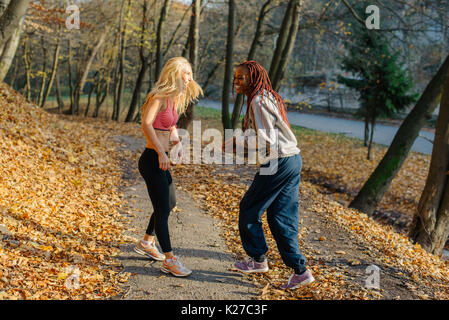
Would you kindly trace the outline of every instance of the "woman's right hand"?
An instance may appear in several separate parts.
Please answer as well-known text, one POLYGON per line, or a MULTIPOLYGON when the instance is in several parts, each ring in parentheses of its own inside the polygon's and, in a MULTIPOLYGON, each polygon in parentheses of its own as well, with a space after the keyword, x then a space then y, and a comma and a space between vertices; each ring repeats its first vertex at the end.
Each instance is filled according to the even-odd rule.
POLYGON ((168 157, 165 152, 163 152, 158 155, 159 163, 159 168, 165 171, 169 169, 170 169, 170 161, 168 157))

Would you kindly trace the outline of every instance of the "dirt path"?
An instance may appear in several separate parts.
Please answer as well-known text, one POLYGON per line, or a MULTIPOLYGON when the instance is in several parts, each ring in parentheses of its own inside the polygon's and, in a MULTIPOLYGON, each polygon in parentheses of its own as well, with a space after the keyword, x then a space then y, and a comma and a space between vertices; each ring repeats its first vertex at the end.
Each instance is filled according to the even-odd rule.
MULTIPOLYGON (((124 245, 118 258, 124 267, 124 272, 132 273, 122 299, 167 300, 182 300, 186 299, 199 300, 226 300, 230 299, 241 300, 254 299, 258 290, 245 276, 229 270, 234 260, 233 255, 227 251, 224 241, 220 238, 215 219, 201 212, 189 195, 183 191, 177 188, 177 207, 169 218, 169 225, 172 244, 175 254, 180 256, 183 263, 193 271, 192 275, 186 278, 176 278, 170 275, 166 275, 160 271, 162 263, 153 261, 138 254, 133 251, 133 245, 124 245)), ((126 235, 139 240, 143 235, 146 229, 152 209, 144 181, 135 170, 137 164, 124 158, 122 164, 124 174, 123 179, 132 183, 123 190, 128 206, 122 208, 123 213, 130 219, 130 225, 126 235)), ((122 136, 116 138, 122 148, 139 153, 143 150, 144 141, 127 136, 122 136)))

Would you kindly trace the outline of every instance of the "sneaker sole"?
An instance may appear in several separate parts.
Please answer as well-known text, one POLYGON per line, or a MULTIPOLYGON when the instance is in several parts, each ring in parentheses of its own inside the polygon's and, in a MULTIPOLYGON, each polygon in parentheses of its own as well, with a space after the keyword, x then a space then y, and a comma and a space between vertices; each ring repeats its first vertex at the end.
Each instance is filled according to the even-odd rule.
POLYGON ((299 284, 298 284, 295 286, 288 288, 289 289, 296 289, 303 286, 307 285, 315 281, 315 279, 312 275, 312 277, 304 281, 299 284))
POLYGON ((134 251, 139 254, 145 256, 152 258, 152 259, 157 261, 161 261, 165 260, 165 256, 164 258, 158 258, 153 256, 142 250, 135 247, 134 246, 134 251))
POLYGON ((243 270, 239 269, 234 266, 232 267, 239 272, 246 273, 244 274, 255 273, 264 273, 269 271, 269 268, 264 269, 248 270, 243 270))
POLYGON ((176 277, 186 277, 190 275, 192 273, 190 272, 189 274, 185 274, 183 275, 174 273, 170 270, 163 267, 161 269, 162 272, 167 274, 169 273, 176 277))

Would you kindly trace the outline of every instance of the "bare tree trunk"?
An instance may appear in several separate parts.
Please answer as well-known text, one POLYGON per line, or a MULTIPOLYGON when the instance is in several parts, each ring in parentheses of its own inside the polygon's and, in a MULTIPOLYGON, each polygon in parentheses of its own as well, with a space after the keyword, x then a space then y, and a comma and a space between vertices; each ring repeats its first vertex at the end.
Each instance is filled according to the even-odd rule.
POLYGON ((20 62, 19 59, 17 59, 12 71, 11 76, 9 80, 9 83, 12 88, 15 88, 15 85, 17 78, 20 62))
POLYGON ((186 40, 186 42, 183 48, 183 50, 181 54, 181 56, 187 59, 188 58, 189 46, 191 41, 190 36, 191 36, 190 31, 186 40))
POLYGON ((63 99, 61 94, 60 85, 60 81, 58 71, 56 70, 55 88, 57 101, 58 105, 58 111, 60 114, 63 110, 65 106, 64 105, 63 99))
POLYGON ((371 158, 371 152, 372 148, 373 138, 375 127, 375 117, 372 117, 370 123, 370 135, 369 139, 368 146, 367 160, 370 160, 371 158))
POLYGON ((129 122, 133 121, 135 112, 136 111, 143 84, 143 81, 148 70, 148 60, 147 62, 145 58, 142 62, 138 77, 136 81, 136 85, 134 90, 129 108, 127 115, 125 119, 125 122, 129 122))
MULTIPOLYGON (((174 32, 173 32, 172 36, 167 45, 163 53, 163 57, 165 57, 173 44, 175 40, 176 36, 176 35, 180 29, 185 18, 192 7, 193 3, 187 8, 179 22, 174 32)), ((188 50, 187 45, 188 47, 188 43, 186 43, 186 45, 184 48, 184 50, 188 50)))
POLYGON ((68 67, 69 85, 70 105, 69 113, 74 115, 74 96, 73 79, 72 60, 72 52, 71 39, 69 34, 68 39, 68 61, 67 59, 68 67))
POLYGON ((44 39, 43 35, 41 38, 41 42, 43 54, 42 74, 42 78, 41 87, 39 93, 38 99, 37 101, 37 105, 42 107, 42 102, 44 94, 46 83, 47 75, 46 71, 47 63, 47 48, 44 39))
MULTIPOLYGON (((192 14, 189 33, 189 37, 191 41, 189 47, 189 58, 192 68, 194 76, 198 69, 198 58, 199 36, 200 11, 201 7, 200 4, 200 0, 192 0, 192 14)), ((194 117, 194 111, 196 103, 192 101, 187 108, 184 114, 181 115, 178 123, 180 128, 187 129, 192 122, 194 117)))
POLYGON ((270 77, 274 90, 278 91, 280 89, 281 83, 284 77, 287 66, 294 46, 299 25, 299 18, 302 1, 300 0, 290 0, 292 7, 288 34, 284 48, 283 47, 282 52, 274 72, 272 77, 270 77))
POLYGON ((29 37, 27 36, 25 40, 25 45, 23 58, 26 72, 26 79, 25 94, 28 101, 31 101, 31 64, 29 55, 30 53, 29 45, 30 47, 29 41, 29 37))
POLYGON ((288 40, 288 35, 290 30, 292 13, 293 7, 293 3, 297 0, 289 0, 283 19, 278 37, 276 43, 275 51, 274 51, 269 71, 269 75, 270 79, 273 79, 277 73, 277 69, 278 69, 282 53, 285 47, 288 40))
POLYGON ((222 63, 223 63, 224 59, 219 59, 212 69, 209 72, 206 78, 206 79, 202 85, 202 88, 205 93, 212 80, 215 73, 222 63))
MULTIPOLYGON (((253 60, 262 35, 262 28, 266 15, 269 10, 270 6, 275 0, 268 0, 262 5, 257 22, 256 30, 253 39, 247 58, 248 61, 253 60)), ((234 108, 231 120, 233 130, 237 127, 238 122, 241 112, 243 104, 244 98, 243 94, 237 94, 236 100, 234 104, 234 108)))
POLYGON ((432 114, 438 104, 438 98, 440 94, 445 80, 445 76, 449 70, 449 55, 443 64, 427 86, 415 106, 402 123, 385 155, 352 202, 348 206, 371 215, 387 190, 396 174, 400 169, 421 129, 432 114))
POLYGON ((158 81, 159 75, 162 69, 163 61, 162 51, 163 41, 163 27, 168 14, 169 9, 171 4, 171 0, 164 0, 164 3, 162 7, 156 33, 156 61, 155 74, 154 81, 158 81))
MULTIPOLYGON (((114 96, 114 105, 113 109, 112 120, 118 121, 120 115, 121 103, 124 87, 124 64, 125 58, 126 26, 123 22, 124 6, 125 0, 123 0, 122 5, 120 16, 119 31, 119 49, 117 65, 116 74, 114 83, 115 87, 114 96)), ((128 10, 129 8, 130 2, 128 2, 128 10)))
POLYGON ((127 115, 124 122, 130 122, 134 119, 134 115, 140 95, 143 82, 146 73, 148 69, 148 56, 145 56, 144 50, 145 50, 144 40, 144 36, 146 28, 147 4, 146 0, 143 0, 142 15, 141 30, 140 41, 139 54, 141 66, 136 83, 135 87, 130 104, 127 115))
MULTIPOLYGON (((88 101, 85 109, 84 116, 87 117, 89 111, 91 100, 91 96, 93 92, 96 87, 97 84, 96 81, 90 87, 88 95, 88 101)), ((98 70, 94 76, 94 79, 96 79, 96 78, 99 73, 98 70)))
POLYGON ((20 41, 20 38, 25 18, 25 15, 21 20, 18 27, 4 45, 3 50, 1 54, 0 61, 0 81, 4 81, 5 78, 10 68, 12 62, 15 56, 18 45, 20 41))
POLYGON ((31 0, 14 0, 9 3, 6 9, 3 13, 0 18, 0 48, 4 48, 6 43, 16 31, 19 27, 20 21, 25 14, 29 4, 31 0))
POLYGON ((232 125, 229 113, 229 99, 231 91, 232 81, 233 64, 234 42, 234 35, 235 13, 235 0, 229 0, 228 15, 228 29, 227 34, 226 57, 225 72, 223 88, 222 99, 222 123, 224 129, 228 129, 232 128, 232 125))
POLYGON ((51 90, 53 85, 54 80, 56 76, 58 66, 60 47, 60 45, 61 39, 59 35, 57 42, 53 58, 53 64, 48 86, 47 86, 40 106, 43 108, 51 90))
POLYGON ((364 146, 368 146, 369 134, 369 121, 368 117, 365 116, 364 119, 365 128, 364 129, 364 146))
POLYGON ((107 32, 103 32, 101 35, 99 40, 96 45, 93 49, 85 65, 85 67, 82 75, 79 82, 77 84, 75 89, 74 102, 74 108, 73 112, 74 114, 78 114, 79 110, 79 106, 80 98, 82 91, 87 80, 88 74, 95 57, 99 49, 102 45, 105 39, 106 33, 107 32))
POLYGON ((449 72, 447 72, 446 79, 440 106, 435 135, 429 172, 425 186, 419 202, 418 209, 413 221, 410 236, 413 241, 419 243, 425 250, 434 254, 441 254, 449 234, 449 72))
POLYGON ((123 52, 124 48, 122 38, 123 40, 124 29, 123 24, 125 12, 125 6, 126 0, 121 0, 121 5, 120 9, 119 22, 117 28, 117 33, 116 31, 117 37, 114 39, 117 40, 117 58, 114 71, 113 78, 114 76, 113 83, 113 109, 111 118, 114 120, 115 119, 116 111, 119 107, 118 106, 119 102, 118 100, 121 74, 120 74, 123 52))
POLYGON ((96 92, 96 107, 93 116, 94 118, 98 118, 99 112, 101 106, 104 102, 107 96, 107 94, 109 90, 109 81, 100 78, 99 81, 96 92))
POLYGON ((257 22, 256 30, 254 36, 249 52, 247 58, 247 60, 252 60, 254 59, 257 48, 260 43, 260 39, 262 35, 262 28, 267 14, 270 8, 270 7, 275 0, 267 0, 263 5, 261 8, 257 22))
MULTIPOLYGON (((126 41, 125 36, 125 31, 124 31, 122 36, 122 40, 121 51, 119 62, 119 70, 118 85, 116 88, 116 95, 114 112, 112 116, 112 120, 119 121, 119 119, 121 111, 121 104, 124 90, 125 76, 125 67, 124 69, 125 61, 125 45, 126 41)), ((126 30, 126 25, 125 28, 126 30)))

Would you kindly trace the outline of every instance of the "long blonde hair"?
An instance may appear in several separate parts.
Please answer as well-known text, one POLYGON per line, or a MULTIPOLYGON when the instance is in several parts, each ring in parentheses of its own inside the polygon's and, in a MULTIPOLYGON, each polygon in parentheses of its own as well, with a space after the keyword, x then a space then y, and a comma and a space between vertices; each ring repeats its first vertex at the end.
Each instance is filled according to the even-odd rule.
POLYGON ((153 88, 147 96, 145 102, 140 109, 142 117, 148 104, 152 98, 158 98, 165 99, 169 98, 176 99, 176 108, 178 113, 180 114, 184 113, 187 108, 188 104, 201 95, 203 95, 203 91, 199 84, 193 80, 193 71, 192 74, 192 79, 185 90, 180 86, 181 72, 187 67, 191 69, 191 66, 187 59, 183 57, 175 57, 168 60, 164 66, 161 72, 158 80, 153 88))

